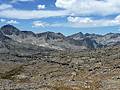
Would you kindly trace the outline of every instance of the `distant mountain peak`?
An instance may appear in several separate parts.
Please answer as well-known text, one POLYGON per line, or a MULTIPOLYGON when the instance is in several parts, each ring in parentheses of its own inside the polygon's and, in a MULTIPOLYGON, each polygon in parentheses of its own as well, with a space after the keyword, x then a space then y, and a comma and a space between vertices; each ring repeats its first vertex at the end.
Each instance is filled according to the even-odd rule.
POLYGON ((74 34, 70 36, 67 37, 72 38, 76 40, 79 40, 84 37, 84 34, 81 32, 74 34))
POLYGON ((19 34, 20 30, 15 27, 15 26, 8 24, 3 26, 2 26, 0 30, 2 30, 0 31, 4 33, 2 34, 10 35, 15 34, 19 34))
POLYGON ((9 28, 10 29, 17 29, 15 26, 8 24, 3 26, 2 25, 1 29, 9 28))

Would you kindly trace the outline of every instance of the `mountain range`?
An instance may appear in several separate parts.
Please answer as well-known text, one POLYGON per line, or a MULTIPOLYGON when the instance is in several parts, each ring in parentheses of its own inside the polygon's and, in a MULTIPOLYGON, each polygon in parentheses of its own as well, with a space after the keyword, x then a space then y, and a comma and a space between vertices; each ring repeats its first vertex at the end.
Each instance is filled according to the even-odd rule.
POLYGON ((84 34, 81 32, 68 36, 66 36, 61 33, 48 32, 38 33, 37 34, 31 31, 24 31, 20 30, 14 26, 9 24, 7 25, 5 25, 0 28, 0 50, 5 51, 7 50, 6 47, 8 48, 9 47, 29 47, 27 48, 35 47, 50 48, 48 49, 65 50, 67 49, 72 50, 77 50, 92 49, 105 47, 110 46, 116 45, 120 44, 120 33, 110 33, 103 35, 94 34, 90 34, 88 33, 84 34))

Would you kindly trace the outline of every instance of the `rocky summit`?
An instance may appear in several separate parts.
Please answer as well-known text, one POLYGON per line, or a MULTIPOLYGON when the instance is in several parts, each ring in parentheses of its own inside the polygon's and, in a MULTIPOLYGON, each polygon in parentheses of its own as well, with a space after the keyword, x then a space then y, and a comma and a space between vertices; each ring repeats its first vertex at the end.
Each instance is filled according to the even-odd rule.
POLYGON ((90 34, 88 33, 84 34, 81 32, 68 36, 66 36, 61 33, 48 32, 38 33, 37 34, 31 31, 26 31, 20 30, 16 27, 12 25, 6 25, 0 28, 0 90, 120 90, 120 34, 118 33, 110 33, 103 35, 94 34, 90 34))

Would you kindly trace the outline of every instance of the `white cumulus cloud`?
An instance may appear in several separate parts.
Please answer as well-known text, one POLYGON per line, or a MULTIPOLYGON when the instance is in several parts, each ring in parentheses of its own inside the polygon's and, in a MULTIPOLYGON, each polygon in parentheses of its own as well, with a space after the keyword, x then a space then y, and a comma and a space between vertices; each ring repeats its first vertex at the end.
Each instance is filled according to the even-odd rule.
POLYGON ((72 16, 68 17, 68 21, 74 23, 81 23, 88 24, 93 22, 93 20, 89 18, 85 18, 77 17, 70 17, 72 16))
POLYGON ((49 26, 49 24, 45 22, 39 21, 34 21, 33 24, 32 28, 33 27, 44 27, 49 26))
POLYGON ((40 9, 45 9, 46 8, 45 5, 38 5, 37 8, 40 9))
POLYGON ((20 23, 15 20, 10 20, 5 23, 10 24, 17 24, 20 23))
POLYGON ((76 15, 84 15, 82 16, 89 15, 97 15, 95 14, 102 15, 107 15, 116 14, 120 13, 120 0, 56 0, 56 4, 55 2, 56 7, 65 9, 70 11, 70 12, 75 14, 76 15))
POLYGON ((111 19, 97 19, 99 20, 95 19, 92 19, 88 17, 83 17, 85 18, 81 17, 73 17, 71 16, 67 18, 69 24, 73 27, 92 27, 105 26, 111 26, 120 25, 120 16, 115 17, 117 18, 111 19))
POLYGON ((0 22, 6 22, 6 19, 2 19, 1 17, 0 22))

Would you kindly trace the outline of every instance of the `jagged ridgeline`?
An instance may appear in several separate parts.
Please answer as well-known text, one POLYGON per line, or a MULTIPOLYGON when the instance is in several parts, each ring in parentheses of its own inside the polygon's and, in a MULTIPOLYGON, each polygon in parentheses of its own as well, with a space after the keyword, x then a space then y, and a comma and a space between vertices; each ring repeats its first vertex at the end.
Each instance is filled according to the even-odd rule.
POLYGON ((91 34, 88 33, 84 34, 81 32, 68 36, 66 36, 61 33, 48 32, 38 33, 37 34, 31 31, 26 31, 20 30, 14 26, 7 24, 9 25, 5 25, 1 27, 0 34, 1 34, 0 37, 1 42, 4 38, 5 39, 8 41, 9 38, 9 41, 19 43, 24 45, 25 44, 30 45, 43 47, 52 49, 61 50, 71 49, 72 50, 77 50, 92 49, 104 47, 106 46, 117 45, 120 43, 120 34, 118 33, 109 33, 105 35, 91 34))
POLYGON ((32 45, 45 47, 53 49, 62 50, 70 49, 73 50, 77 50, 92 49, 99 48, 107 46, 116 45, 120 44, 120 34, 118 33, 109 33, 105 35, 91 34, 88 33, 84 34, 81 32, 68 36, 66 36, 61 33, 48 32, 38 33, 37 34, 31 31, 24 31, 20 30, 12 25, 8 25, 10 24, 6 25, 2 27, 1 28, 0 32, 1 36, 0 37, 4 39, 7 38, 5 39, 10 39, 16 42, 18 42, 22 44, 27 44, 32 45))

